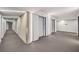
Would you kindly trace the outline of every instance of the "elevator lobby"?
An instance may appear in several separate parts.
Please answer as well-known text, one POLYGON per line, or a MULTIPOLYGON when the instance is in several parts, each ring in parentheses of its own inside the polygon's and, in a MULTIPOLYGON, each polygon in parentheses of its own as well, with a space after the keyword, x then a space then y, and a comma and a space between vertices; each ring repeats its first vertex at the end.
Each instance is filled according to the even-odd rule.
POLYGON ((79 52, 79 8, 77 7, 0 7, 0 52, 79 52))

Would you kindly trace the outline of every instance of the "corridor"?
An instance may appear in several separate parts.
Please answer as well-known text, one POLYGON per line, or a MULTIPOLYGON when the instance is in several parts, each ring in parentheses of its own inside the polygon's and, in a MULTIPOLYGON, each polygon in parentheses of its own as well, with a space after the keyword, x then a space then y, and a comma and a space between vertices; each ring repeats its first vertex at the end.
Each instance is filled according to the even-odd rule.
POLYGON ((15 32, 11 30, 10 30, 8 31, 7 31, 5 35, 1 44, 0 45, 0 52, 78 52, 79 50, 79 40, 77 39, 79 39, 76 35, 75 33, 70 33, 62 32, 58 32, 54 34, 47 37, 44 37, 40 38, 40 40, 33 42, 32 43, 28 45, 23 43, 15 32))
POLYGON ((0 15, 0 52, 78 52, 79 50, 79 36, 78 38, 79 32, 79 8, 71 7, 64 7, 66 8, 61 7, 57 8, 59 7, 32 7, 34 8, 30 7, 29 8, 27 7, 22 7, 24 8, 18 7, 11 7, 13 8, 9 7, 11 8, 2 8, 2 10, 0 10, 1 14, 0 15))
POLYGON ((7 30, 7 31, 4 37, 3 36, 3 40, 1 44, 0 45, 0 51, 16 51, 19 47, 19 45, 20 47, 23 43, 16 33, 15 32, 11 30, 7 30))

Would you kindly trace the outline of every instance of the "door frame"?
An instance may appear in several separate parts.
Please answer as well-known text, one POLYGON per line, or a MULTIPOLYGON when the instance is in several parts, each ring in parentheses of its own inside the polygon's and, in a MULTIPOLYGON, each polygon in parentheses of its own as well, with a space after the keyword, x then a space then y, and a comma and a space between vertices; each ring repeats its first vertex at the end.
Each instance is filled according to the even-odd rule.
POLYGON ((43 36, 46 36, 46 17, 44 17, 43 22, 43 36))

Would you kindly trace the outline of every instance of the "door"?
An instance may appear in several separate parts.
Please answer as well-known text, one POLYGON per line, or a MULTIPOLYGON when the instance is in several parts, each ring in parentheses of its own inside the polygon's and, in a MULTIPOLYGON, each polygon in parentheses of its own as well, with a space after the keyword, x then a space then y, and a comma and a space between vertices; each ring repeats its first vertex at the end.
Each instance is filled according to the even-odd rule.
POLYGON ((52 20, 52 33, 56 32, 55 31, 55 20, 52 20))
POLYGON ((32 27, 33 32, 32 30, 33 34, 33 41, 38 40, 40 38, 38 37, 45 36, 46 36, 46 17, 38 16, 40 15, 33 14, 33 21, 32 25, 33 29, 32 27))
POLYGON ((39 17, 39 35, 42 36, 46 36, 46 17, 40 16, 39 17))

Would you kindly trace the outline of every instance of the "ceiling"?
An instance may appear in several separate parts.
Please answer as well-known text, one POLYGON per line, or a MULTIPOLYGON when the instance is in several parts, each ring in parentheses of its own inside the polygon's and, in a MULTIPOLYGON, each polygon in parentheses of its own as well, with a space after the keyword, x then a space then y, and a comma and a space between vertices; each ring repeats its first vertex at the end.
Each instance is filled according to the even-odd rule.
POLYGON ((20 16, 25 13, 23 12, 25 11, 20 11, 10 10, 0 10, 0 13, 4 16, 20 16))
POLYGON ((39 13, 42 13, 42 14, 49 14, 53 16, 58 17, 58 18, 62 16, 64 17, 68 15, 68 16, 70 15, 70 17, 76 16, 77 13, 77 11, 79 8, 78 7, 0 7, 0 10, 3 13, 3 15, 11 15, 14 16, 15 15, 15 16, 18 16, 24 13, 24 11, 30 11, 34 13, 40 14, 39 13), (7 11, 4 11, 4 10, 7 10, 7 11), (17 12, 18 10, 19 12, 17 12), (3 11, 2 10, 3 10, 3 11), (9 10, 10 10, 10 11, 9 10), (12 11, 11 11, 12 10, 12 11))

